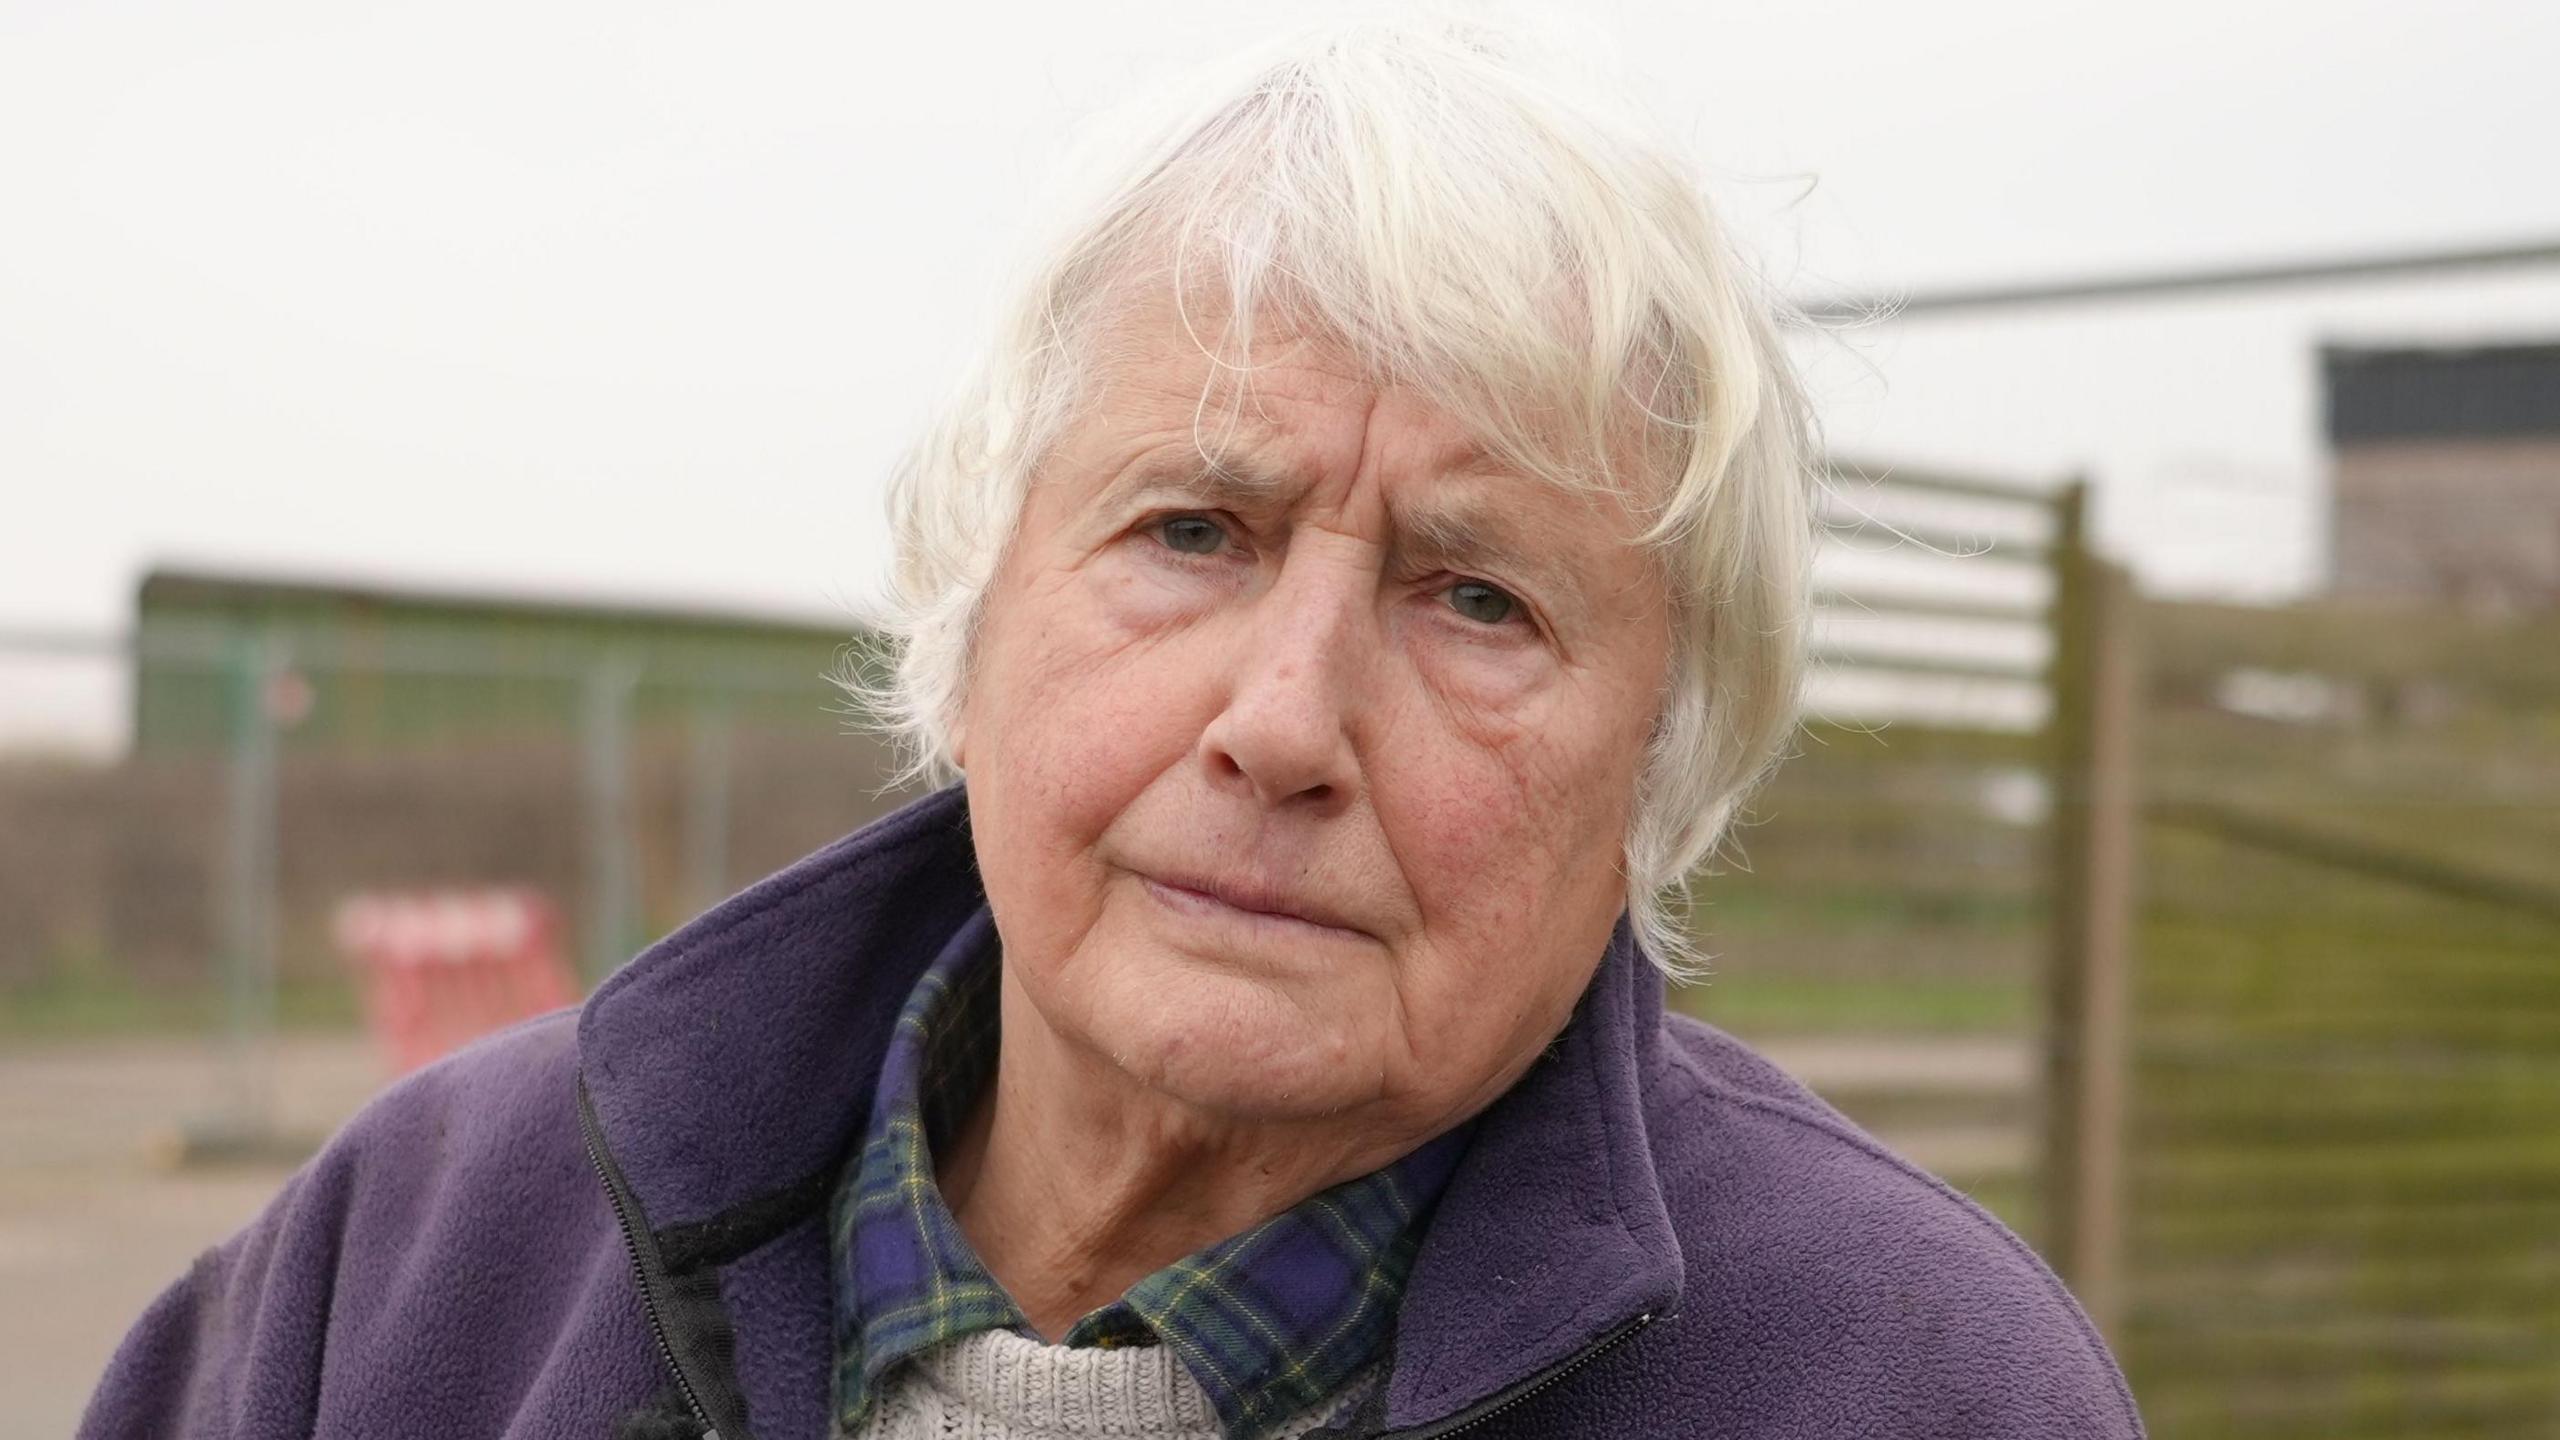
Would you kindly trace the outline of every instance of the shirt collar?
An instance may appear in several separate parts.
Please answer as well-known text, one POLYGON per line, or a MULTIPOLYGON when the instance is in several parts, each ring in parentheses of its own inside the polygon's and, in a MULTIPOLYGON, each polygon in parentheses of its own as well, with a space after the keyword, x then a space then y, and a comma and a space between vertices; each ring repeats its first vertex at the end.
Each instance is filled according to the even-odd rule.
MULTIPOLYGON (((1067 1346, 1167 1345, 1209 1398, 1230 1440, 1247 1440, 1324 1400, 1374 1356, 1387 1336, 1429 1212, 1464 1149, 1471 1126, 1460 1126, 1377 1171, 1327 1189, 1283 1213, 1143 1277, 1117 1300, 1082 1317, 1060 1341, 1067 1346)), ((1000 963, 988 927, 970 927, 943 948, 907 996, 888 1044, 862 1145, 845 1166, 831 1201, 830 1232, 836 1315, 835 1408, 841 1430, 852 1433, 896 1366, 929 1347, 989 1328, 1033 1334, 1027 1318, 973 1252, 934 1181, 933 1150, 954 1132, 992 1073, 997 1055, 1000 963)))

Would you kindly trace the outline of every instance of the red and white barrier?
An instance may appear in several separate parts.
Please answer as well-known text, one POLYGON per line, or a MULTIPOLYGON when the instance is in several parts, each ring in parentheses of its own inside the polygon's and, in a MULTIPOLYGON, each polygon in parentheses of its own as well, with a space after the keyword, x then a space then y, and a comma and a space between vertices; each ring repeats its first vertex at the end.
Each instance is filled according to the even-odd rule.
POLYGON ((358 974, 369 1027, 395 1073, 406 1073, 507 1024, 575 1003, 578 989, 561 954, 558 913, 546 896, 527 887, 406 893, 360 893, 339 903, 332 932, 339 949, 358 974))

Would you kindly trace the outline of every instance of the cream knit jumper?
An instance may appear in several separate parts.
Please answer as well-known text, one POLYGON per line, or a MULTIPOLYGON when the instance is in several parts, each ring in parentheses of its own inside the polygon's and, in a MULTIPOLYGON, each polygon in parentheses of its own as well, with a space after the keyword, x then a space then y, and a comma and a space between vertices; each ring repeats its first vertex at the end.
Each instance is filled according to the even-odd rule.
MULTIPOLYGON (((1202 1389, 1168 1346, 1074 1347, 1050 1344, 1003 1329, 981 1330, 921 1352, 891 1375, 856 1433, 855 1440, 1079 1440, 1083 1437, 1160 1437, 1164 1440, 1223 1440, 1216 1413, 1202 1389)), ((1374 1360, 1318 1406, 1266 1432, 1276 1440, 1292 1440, 1350 1410, 1374 1383, 1379 1369, 1374 1360)))

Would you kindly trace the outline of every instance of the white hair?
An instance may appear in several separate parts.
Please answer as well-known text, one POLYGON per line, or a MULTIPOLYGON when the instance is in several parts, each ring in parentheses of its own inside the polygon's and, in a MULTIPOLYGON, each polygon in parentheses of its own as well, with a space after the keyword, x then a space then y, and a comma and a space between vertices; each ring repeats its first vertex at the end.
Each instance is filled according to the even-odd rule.
POLYGON ((1672 598, 1674 651, 1641 770, 1622 858, 1632 924, 1650 957, 1676 979, 1692 975, 1697 957, 1684 925, 1686 877, 1708 857, 1793 730, 1808 600, 1815 421, 1779 335, 1785 304, 1730 244, 1690 170, 1593 86, 1557 72, 1544 39, 1474 21, 1361 22, 1332 27, 1241 56, 1120 114, 1097 134, 1049 238, 1001 316, 993 345, 895 473, 889 496, 897 563, 881 624, 898 649, 886 671, 836 677, 904 746, 906 780, 956 777, 949 747, 968 692, 974 628, 1038 466, 1091 383, 1101 327, 1153 286, 1222 316, 1212 371, 1237 369, 1256 313, 1316 324, 1386 382, 1415 387, 1523 473, 1566 487, 1610 487, 1634 503, 1672 598))

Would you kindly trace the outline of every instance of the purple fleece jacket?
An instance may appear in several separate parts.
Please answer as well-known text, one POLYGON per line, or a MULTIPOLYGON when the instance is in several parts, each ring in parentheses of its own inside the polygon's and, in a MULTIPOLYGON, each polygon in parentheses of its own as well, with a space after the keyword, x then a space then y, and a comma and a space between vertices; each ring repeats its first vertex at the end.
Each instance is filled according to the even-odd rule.
MULTIPOLYGON (((727 1440, 825 1436, 832 1334, 824 1187, 859 1130, 895 1012, 919 971, 963 925, 989 925, 959 789, 926 797, 757 883, 641 953, 577 1009, 518 1024, 392 1086, 363 1110, 238 1234, 208 1252, 145 1312, 113 1358, 85 1417, 82 1436, 607 1436, 657 1400, 659 1434, 716 1432, 727 1440)), ((1663 985, 1622 924, 1568 1027, 1521 1081, 1489 1109, 1429 1228, 1398 1317, 1389 1382, 1353 1432, 1470 1437, 2131 1437, 2142 1429, 2118 1369, 2074 1302, 2041 1261, 1989 1215, 1879 1144, 1734 1038, 1663 1009, 1663 985)))

